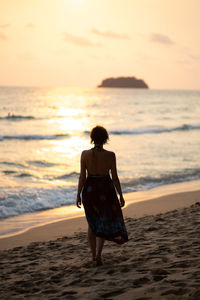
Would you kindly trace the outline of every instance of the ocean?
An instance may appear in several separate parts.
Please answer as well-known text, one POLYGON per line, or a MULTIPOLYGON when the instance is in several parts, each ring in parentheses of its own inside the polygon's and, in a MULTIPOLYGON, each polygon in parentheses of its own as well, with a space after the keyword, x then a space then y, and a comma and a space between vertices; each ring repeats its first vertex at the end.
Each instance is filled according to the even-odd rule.
POLYGON ((26 214, 74 204, 75 200, 80 167, 79 162, 82 150, 91 148, 89 132, 97 124, 104 126, 109 131, 110 139, 105 149, 116 152, 118 172, 124 194, 125 193, 151 189, 157 186, 200 179, 200 91, 130 89, 90 88, 0 87, 0 211, 0 220, 26 214))

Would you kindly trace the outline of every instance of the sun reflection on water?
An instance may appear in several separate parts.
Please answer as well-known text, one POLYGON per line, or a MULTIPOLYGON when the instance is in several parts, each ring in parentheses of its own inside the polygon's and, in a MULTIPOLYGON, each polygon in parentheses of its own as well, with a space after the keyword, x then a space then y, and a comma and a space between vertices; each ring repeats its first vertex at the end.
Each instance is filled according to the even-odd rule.
POLYGON ((79 108, 73 108, 59 107, 59 108, 57 112, 58 116, 61 117, 79 117, 84 114, 85 111, 83 109, 79 108))
MULTIPOLYGON (((65 140, 61 140, 53 141, 52 142, 54 146, 53 146, 52 150, 59 153, 59 155, 66 157, 71 159, 76 158, 79 153, 89 145, 87 144, 89 144, 87 140, 81 137, 77 136, 73 136, 70 138, 65 140)), ((71 163, 73 162, 71 161, 70 161, 71 163)))
POLYGON ((78 133, 83 131, 86 130, 88 121, 87 117, 81 116, 83 117, 78 118, 72 117, 70 117, 59 119, 55 122, 59 125, 61 132, 63 132, 67 134, 69 133, 71 134, 76 131, 80 131, 76 133, 78 133))

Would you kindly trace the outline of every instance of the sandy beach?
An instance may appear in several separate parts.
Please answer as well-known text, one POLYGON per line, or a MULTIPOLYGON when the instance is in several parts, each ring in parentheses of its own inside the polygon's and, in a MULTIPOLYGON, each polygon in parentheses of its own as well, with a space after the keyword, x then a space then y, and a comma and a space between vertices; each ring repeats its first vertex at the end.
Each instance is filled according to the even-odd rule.
MULTIPOLYGON (((129 205, 123 210, 129 236, 129 242, 121 246, 106 241, 103 256, 104 264, 100 267, 95 267, 91 264, 87 241, 87 225, 84 217, 61 221, 31 229, 21 234, 0 240, 0 260, 1 268, 0 299, 123 299, 180 299, 200 299, 200 269, 199 265, 200 251, 200 190, 195 191, 175 192, 163 196, 162 193, 152 194, 147 202, 143 200, 129 205)), ((133 195, 131 194, 126 196, 128 204, 133 195)))

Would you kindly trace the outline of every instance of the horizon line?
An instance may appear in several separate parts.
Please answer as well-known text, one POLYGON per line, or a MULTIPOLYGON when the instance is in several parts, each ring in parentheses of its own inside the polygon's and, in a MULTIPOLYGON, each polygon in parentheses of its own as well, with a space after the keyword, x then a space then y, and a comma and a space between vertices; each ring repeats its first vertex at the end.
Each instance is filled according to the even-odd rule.
POLYGON ((134 88, 126 87, 128 88, 114 87, 106 87, 100 88, 97 86, 86 86, 68 85, 24 85, 6 84, 4 85, 0 84, 0 88, 41 88, 67 88, 92 89, 104 90, 105 89, 118 89, 122 90, 126 89, 131 90, 137 90, 156 91, 160 91, 164 90, 173 91, 200 91, 200 88, 159 88, 151 88, 149 87, 148 89, 144 88, 134 88))

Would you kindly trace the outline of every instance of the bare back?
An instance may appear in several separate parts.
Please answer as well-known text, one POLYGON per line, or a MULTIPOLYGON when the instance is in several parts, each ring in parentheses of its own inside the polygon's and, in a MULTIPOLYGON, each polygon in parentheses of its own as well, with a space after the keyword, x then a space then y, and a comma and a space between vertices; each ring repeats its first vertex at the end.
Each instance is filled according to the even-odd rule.
POLYGON ((92 149, 83 151, 82 156, 83 164, 84 164, 88 174, 91 175, 102 175, 109 174, 110 169, 112 172, 115 168, 115 156, 114 152, 108 151, 104 149, 100 150, 94 148, 92 149))

